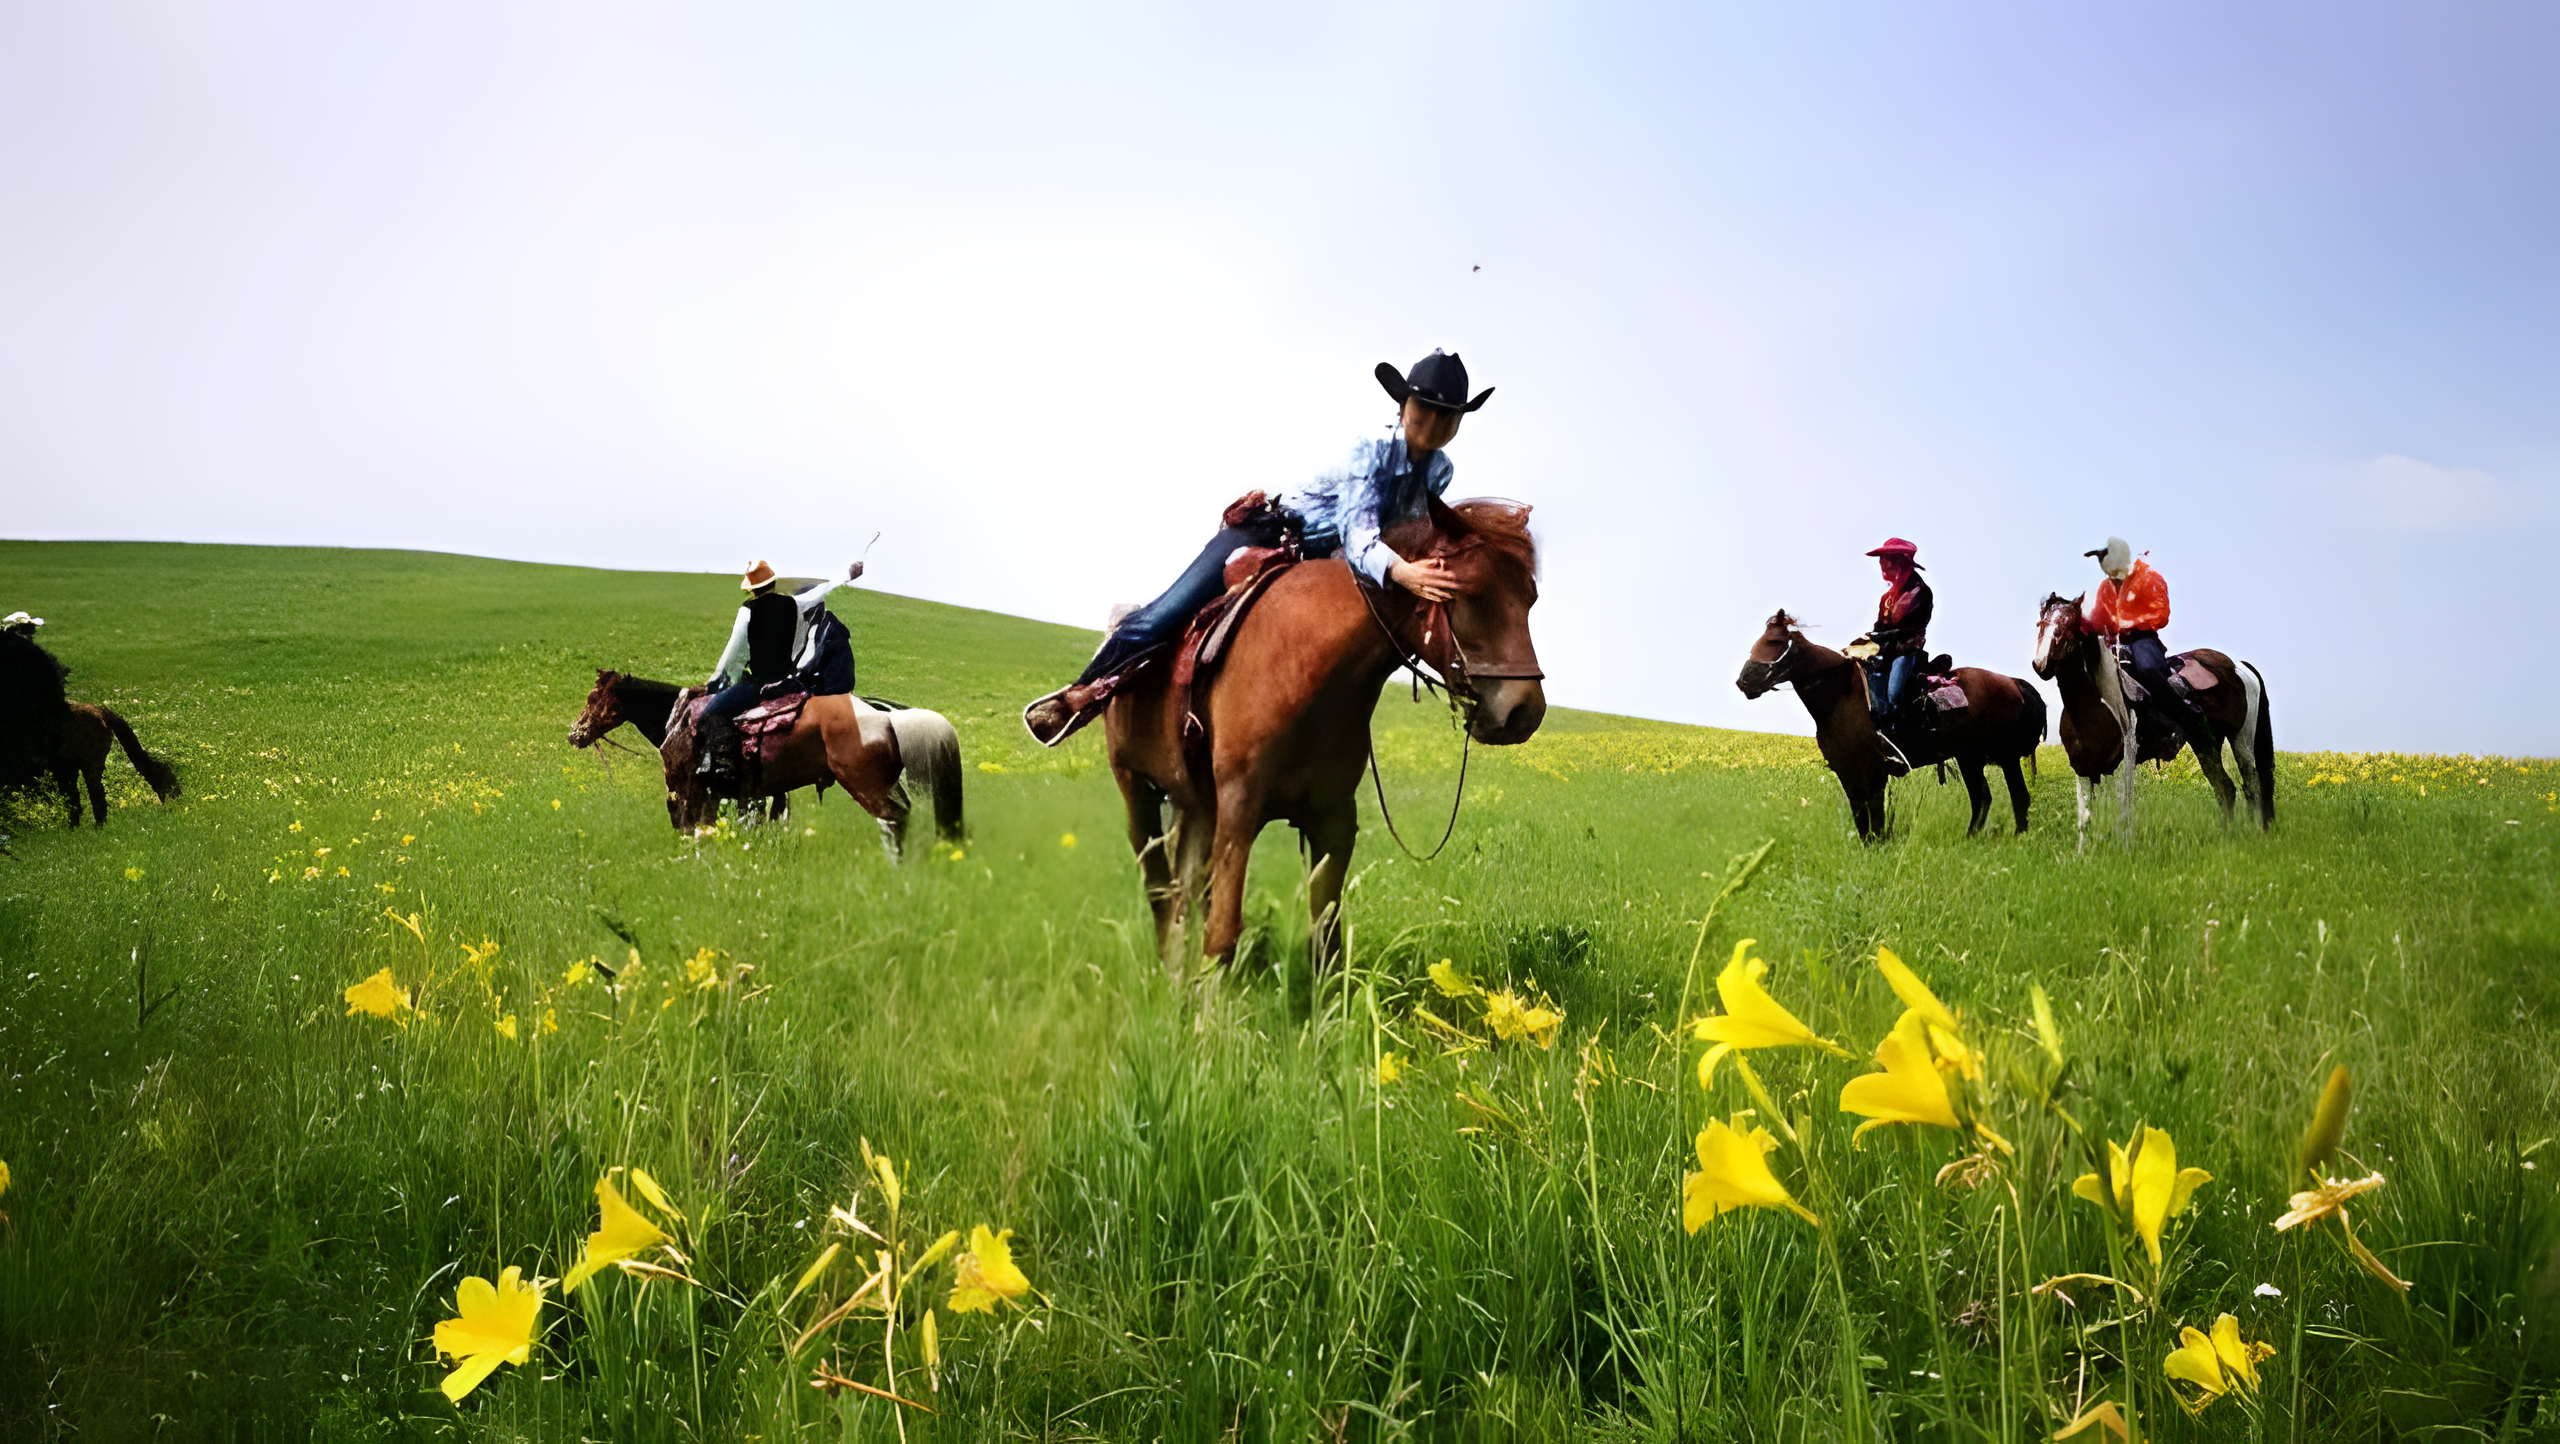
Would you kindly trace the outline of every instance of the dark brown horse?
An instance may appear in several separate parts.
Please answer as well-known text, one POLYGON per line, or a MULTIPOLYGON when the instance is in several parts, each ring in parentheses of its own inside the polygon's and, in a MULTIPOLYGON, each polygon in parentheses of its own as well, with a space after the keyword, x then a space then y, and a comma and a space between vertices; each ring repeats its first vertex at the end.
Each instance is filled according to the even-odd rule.
MULTIPOLYGON (((962 773, 956 732, 942 715, 922 708, 881 708, 847 694, 810 697, 778 754, 756 769, 757 791, 741 803, 768 800, 776 805, 791 789, 839 785, 878 821, 891 858, 901 856, 911 804, 903 778, 908 773, 932 796, 940 837, 957 841, 963 829, 962 773)), ((658 749, 664 765, 670 821, 680 831, 716 823, 720 799, 697 779, 689 705, 701 691, 600 669, 584 710, 568 731, 572 746, 589 747, 627 721, 658 749)))
POLYGON ((1357 833, 1356 787, 1370 754, 1370 722, 1384 682, 1415 658, 1447 684, 1474 741, 1506 746, 1533 736, 1545 713, 1542 679, 1527 624, 1536 597, 1535 558, 1524 505, 1480 500, 1444 507, 1386 533, 1388 544, 1407 559, 1444 558, 1458 595, 1442 608, 1397 588, 1371 589, 1339 558, 1298 563, 1273 579, 1237 627, 1205 696, 1192 700, 1206 735, 1185 748, 1183 702, 1166 665, 1149 666, 1111 700, 1105 720, 1111 766, 1125 797, 1131 844, 1141 864, 1166 965, 1179 976, 1187 923, 1207 898, 1202 954, 1230 962, 1240 935, 1246 869, 1253 843, 1270 821, 1292 822, 1308 858, 1311 949, 1319 968, 1340 956, 1340 900, 1357 833), (1175 814, 1169 835, 1163 810, 1169 801, 1175 814))
MULTIPOLYGON (((1850 657, 1806 640, 1796 620, 1782 610, 1770 617, 1736 681, 1745 696, 1753 699, 1790 682, 1816 724, 1818 747, 1843 787, 1861 840, 1881 839, 1888 831, 1885 801, 1889 776, 1871 712, 1863 669, 1850 657)), ((2005 775, 2018 833, 2027 830, 2030 798, 2020 763, 2031 765, 2045 732, 2046 710, 2041 694, 2024 680, 1965 666, 1952 673, 1968 701, 1964 710, 1939 713, 1935 728, 1903 749, 1914 767, 1953 761, 1961 771, 1971 805, 1970 836, 1982 829, 1993 799, 1982 768, 1996 763, 2005 775)))
MULTIPOLYGON (((2118 785, 2118 830, 2130 842, 2135 770, 2140 761, 2170 762, 2187 743, 2175 728, 2146 712, 2134 719, 2135 749, 2126 756, 2124 678, 2111 650, 2088 631, 2081 599, 2049 594, 2041 606, 2033 665, 2038 675, 2056 681, 2065 703, 2058 733, 2077 778, 2078 826, 2083 848, 2091 816, 2091 785, 2113 772, 2118 785)), ((2234 814, 2235 788, 2220 759, 2227 743, 2250 808, 2263 831, 2274 817, 2272 728, 2263 681, 2254 664, 2238 663, 2219 651, 2199 648, 2172 659, 2172 669, 2209 679, 2189 695, 2213 729, 2212 746, 2196 748, 2198 764, 2213 787, 2227 824, 2234 814)))
POLYGON ((78 783, 84 779, 96 825, 103 826, 107 815, 107 798, 102 779, 112 743, 120 743, 130 763, 164 802, 180 793, 180 784, 170 765, 146 751, 125 719, 111 709, 90 704, 70 703, 62 724, 60 747, 52 768, 67 805, 70 827, 78 828, 81 813, 78 783))

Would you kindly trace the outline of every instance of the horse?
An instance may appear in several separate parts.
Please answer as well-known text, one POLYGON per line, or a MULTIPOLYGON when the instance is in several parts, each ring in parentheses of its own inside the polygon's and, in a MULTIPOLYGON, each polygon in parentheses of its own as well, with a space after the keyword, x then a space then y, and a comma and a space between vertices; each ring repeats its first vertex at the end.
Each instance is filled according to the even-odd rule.
POLYGON ((1179 951, 1205 897, 1201 955, 1230 965, 1240 937, 1247 866, 1255 839, 1271 821, 1291 822, 1307 858, 1311 955, 1319 971, 1341 957, 1341 895, 1357 835, 1356 785, 1371 756, 1370 724, 1384 684, 1399 667, 1428 668, 1448 690, 1472 742, 1513 745, 1534 735, 1544 716, 1543 680, 1526 621, 1536 597, 1536 557, 1525 505, 1491 500, 1435 502, 1428 514, 1387 529, 1386 543, 1406 559, 1442 558, 1458 594, 1445 604, 1426 603, 1399 588, 1374 587, 1339 557, 1300 561, 1277 572, 1235 625, 1218 668, 1203 685, 1177 686, 1172 664, 1144 666, 1112 697, 1104 717, 1110 766, 1126 805, 1128 833, 1153 911, 1159 953, 1174 978, 1186 971, 1179 951))
MULTIPOLYGON (((2055 593, 2041 603, 2033 668, 2059 685, 2064 705, 2058 732, 2076 777, 2080 842, 2085 849, 2092 785, 2112 771, 2118 783, 2118 829, 2130 843, 2135 769, 2140 761, 2168 762, 2188 744, 2176 727, 2147 714, 2134 719, 2135 749, 2126 756, 2124 680, 2111 648, 2101 646, 2085 624, 2082 598, 2065 598, 2055 593)), ((2237 662, 2215 649, 2196 649, 2172 659, 2174 665, 2194 663, 2214 679, 2190 695, 2213 729, 2212 746, 2196 748, 2198 764, 2213 787, 2227 826, 2234 813, 2235 789, 2219 755, 2227 742, 2251 811, 2263 831, 2274 819, 2274 744, 2263 679, 2254 664, 2237 662)))
POLYGON ((95 824, 103 828, 107 814, 107 798, 102 775, 113 743, 121 745, 129 762, 164 803, 181 792, 180 783, 172 767, 143 748, 131 726, 116 712, 103 706, 69 702, 52 770, 67 805, 70 826, 76 830, 81 816, 78 782, 85 780, 95 824))
MULTIPOLYGON (((932 798, 939 837, 955 843, 963 836, 963 782, 957 733, 945 717, 927 709, 876 705, 848 694, 810 696, 778 751, 761 764, 757 796, 777 801, 797 787, 839 785, 879 822, 884 845, 893 861, 902 856, 911 803, 903 777, 910 774, 932 798)), ((720 799, 697 778, 689 705, 702 691, 600 669, 582 712, 569 728, 570 745, 585 749, 628 721, 658 749, 664 765, 670 823, 681 832, 715 823, 720 799)))
MULTIPOLYGON (((1884 803, 1889 779, 1862 669, 1852 658, 1806 640, 1797 621, 1782 609, 1768 619, 1736 682, 1745 697, 1755 699, 1784 683, 1791 683, 1816 724, 1818 747, 1845 791, 1860 840, 1878 841, 1889 832, 1884 803)), ((1967 666, 1953 671, 1968 703, 1962 711, 1940 714, 1929 736, 1914 739, 1904 754, 1914 767, 1955 761, 1963 777, 1972 808, 1967 836, 1981 832, 1993 798, 1983 772, 1985 763, 1997 764, 2005 776, 2018 834, 2027 831, 2030 799, 2021 763, 2032 767, 2046 728, 2046 706, 2039 691, 2024 680, 1967 666)))

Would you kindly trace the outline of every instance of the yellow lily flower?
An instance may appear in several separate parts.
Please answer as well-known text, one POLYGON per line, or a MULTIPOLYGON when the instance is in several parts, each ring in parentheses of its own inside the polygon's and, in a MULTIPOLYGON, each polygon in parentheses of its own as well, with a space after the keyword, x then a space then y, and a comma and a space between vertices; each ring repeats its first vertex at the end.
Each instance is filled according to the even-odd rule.
POLYGON ((1970 1081, 1981 1077, 1981 1055, 1963 1041, 1959 1017, 1936 997, 1924 982, 1888 948, 1879 947, 1877 958, 1879 969, 1908 1010, 1918 1013, 1926 1024, 1927 1034, 1939 1067, 1958 1072, 1970 1081))
POLYGON ((413 1011, 410 990, 396 986, 390 966, 386 966, 374 975, 344 990, 343 996, 348 1005, 347 1015, 365 1014, 373 1017, 391 1019, 404 1028, 408 1025, 405 1014, 413 1011))
POLYGON ((519 1267, 508 1267, 495 1285, 480 1276, 465 1277, 458 1286, 455 1305, 457 1317, 436 1323, 432 1338, 438 1354, 459 1359, 459 1365, 441 1381, 441 1391, 457 1404, 502 1364, 526 1364, 536 1334, 545 1281, 523 1284, 519 1267))
POLYGON ((1012 1230, 994 1234, 983 1224, 974 1226, 968 1249, 956 1257, 954 1287, 946 1305, 954 1314, 993 1310, 998 1301, 1017 1299, 1031 1288, 1028 1279, 1013 1262, 1009 1245, 1012 1230))
POLYGON ((1693 1026, 1696 1038, 1716 1044, 1701 1059, 1698 1076, 1702 1088, 1711 1086, 1716 1065, 1731 1051, 1787 1046, 1812 1046, 1842 1057, 1850 1056, 1844 1047, 1818 1036, 1768 994, 1760 981, 1769 968, 1763 959, 1746 956, 1757 940, 1745 939, 1737 943, 1729 963, 1720 973, 1715 983, 1724 1012, 1701 1019, 1693 1026))
POLYGON ((2159 1240, 2167 1219, 2185 1212, 2195 1188, 2213 1177, 2202 1169, 2178 1167, 2175 1146, 2166 1131, 2145 1127, 2132 1154, 2110 1140, 2108 1147, 2115 1194, 2109 1199, 2097 1174, 2082 1174, 2073 1184, 2074 1194, 2110 1210, 2139 1236, 2155 1269, 2163 1262, 2159 1240))
POLYGON ((2356 1237, 2344 1206, 2351 1198, 2384 1186, 2385 1177, 2377 1172, 2361 1179, 2333 1181, 2315 1177, 2315 1188, 2290 1195, 2290 1209, 2272 1225, 2278 1232, 2333 1217, 2338 1221, 2351 1257, 2382 1281, 2405 1294, 2413 1285, 2397 1276, 2356 1237))
POLYGON ((1682 1193, 1684 1229, 1693 1235, 1716 1214, 1742 1207, 1783 1208, 1818 1226, 1820 1219, 1795 1201, 1769 1168, 1766 1155, 1778 1142, 1764 1127, 1743 1127, 1750 1113, 1737 1113, 1731 1123, 1712 1119, 1694 1140, 1701 1169, 1684 1177, 1682 1193))
POLYGON ((1445 958, 1429 966, 1428 974, 1436 989, 1444 996, 1453 997, 1470 996, 1479 991, 1476 984, 1463 973, 1456 969, 1451 960, 1445 958))
POLYGON ((511 1013, 495 1020, 494 1025, 497 1032, 509 1041, 516 1041, 518 1036, 517 1016, 511 1013))
POLYGON ((1377 1081, 1380 1086, 1392 1085, 1398 1080, 1404 1071, 1405 1061, 1400 1054, 1389 1052, 1381 1055, 1377 1067, 1377 1081))
POLYGON ((9 1167, 5 1161, 0 1161, 0 1196, 5 1196, 11 1181, 11 1176, 9 1167))
POLYGON ((1543 1048, 1551 1048, 1562 1019, 1560 1014, 1547 1008, 1529 1004, 1507 989, 1486 995, 1485 1021, 1498 1038, 1508 1042, 1526 1036, 1543 1048))
POLYGON ((2238 1387, 2254 1393, 2260 1386, 2257 1361, 2274 1356, 2274 1347, 2262 1341, 2243 1341, 2236 1317, 2226 1312, 2218 1317, 2210 1335, 2189 1326, 2181 1329, 2181 1346, 2165 1357, 2163 1371, 2167 1377, 2195 1385, 2201 1391, 2192 1403, 2180 1401, 2192 1416, 2238 1387))
POLYGON ((1946 1084, 1934 1062, 1927 1035, 1928 1024, 1919 1009, 1906 1010, 1892 1032, 1878 1044, 1874 1059, 1885 1070, 1851 1079, 1842 1089, 1840 1110, 1869 1118, 1853 1133, 1853 1144, 1872 1129, 1894 1123, 1916 1123, 1951 1129, 1960 1127, 1946 1084))
POLYGON ((668 1236, 637 1211, 614 1189, 609 1175, 600 1179, 594 1192, 599 1206, 599 1229, 587 1236, 579 1262, 571 1269, 564 1282, 564 1295, 575 1292, 585 1281, 604 1268, 636 1256, 666 1241, 668 1236))

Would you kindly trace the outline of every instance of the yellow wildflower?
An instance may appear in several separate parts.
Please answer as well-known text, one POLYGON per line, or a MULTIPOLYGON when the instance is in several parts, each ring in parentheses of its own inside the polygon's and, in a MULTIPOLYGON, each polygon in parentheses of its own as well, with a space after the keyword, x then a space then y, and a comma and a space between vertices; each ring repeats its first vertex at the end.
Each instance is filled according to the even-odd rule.
POLYGON ((543 1012, 540 1027, 540 1031, 544 1034, 555 1034, 560 1031, 555 1008, 546 1006, 543 1012))
POLYGON ((1877 958, 1879 969, 1907 1009, 1920 1015, 1927 1027, 1928 1037, 1939 1067, 1959 1072, 1967 1079, 1981 1078, 1981 1057, 1963 1041, 1959 1016, 1945 1006, 1919 977, 1888 948, 1879 947, 1877 958))
POLYGON ((2236 1387, 2255 1393, 2260 1385, 2256 1362, 2274 1356, 2274 1347, 2262 1341, 2243 1341, 2236 1316, 2225 1312, 2218 1317, 2209 1336, 2191 1326, 2181 1328, 2181 1346, 2165 1357, 2163 1371, 2168 1378, 2193 1384, 2201 1391, 2192 1403, 2180 1402, 2194 1415, 2236 1387))
POLYGON ((1476 994, 1479 990, 1473 980, 1455 967, 1450 959, 1445 958, 1429 966, 1428 975, 1438 991, 1445 997, 1464 997, 1476 994))
POLYGON ((1390 1052, 1381 1055, 1377 1067, 1377 1081, 1380 1086, 1390 1085, 1396 1082, 1404 1071, 1405 1063, 1401 1055, 1390 1052))
MULTIPOLYGON (((934 1310, 928 1307, 921 1325, 921 1352, 929 1371, 938 1371, 940 1360, 937 1318, 934 1310)), ((938 1393, 938 1375, 929 1372, 929 1387, 938 1393)))
POLYGON ((2053 1440, 2062 1441, 2076 1437, 2092 1428, 2101 1428, 2121 1440, 2129 1439, 2129 1429, 2118 1406, 2111 1400, 2101 1400, 2087 1407, 2077 1418, 2053 1434, 2053 1440))
POLYGON ((657 1182, 645 1169, 635 1167, 629 1170, 633 1181, 647 1201, 662 1214, 681 1220, 684 1216, 681 1210, 677 1209, 657 1182))
POLYGON ((572 962, 564 972, 561 983, 564 988, 573 988, 583 984, 591 979, 596 959, 592 958, 572 962))
POLYGON ((2377 1172, 2360 1179, 2333 1181, 2315 1176, 2315 1188, 2291 1195, 2289 1211, 2277 1219, 2272 1227, 2280 1231, 2334 1217, 2339 1224, 2346 1245, 2357 1262, 2382 1281, 2405 1294, 2412 1285, 2395 1274, 2356 1237, 2344 1205, 2355 1196, 2383 1187, 2385 1178, 2377 1172))
POLYGON ((9 1167, 5 1161, 0 1161, 0 1196, 5 1196, 11 1182, 11 1173, 9 1167))
POLYGON ((1732 1123, 1712 1119, 1694 1140, 1701 1169, 1684 1177, 1682 1196, 1684 1229, 1693 1235, 1718 1213, 1742 1207, 1785 1208, 1817 1226, 1820 1220, 1794 1200, 1770 1169, 1765 1156, 1778 1142, 1764 1127, 1745 1127, 1748 1111, 1734 1115, 1732 1123))
POLYGON ((2096 1173, 2084 1174, 2073 1183, 2074 1194, 2108 1209, 2140 1237, 2155 1269, 2163 1260, 2159 1241, 2167 1219, 2185 1212, 2195 1188, 2213 1177, 2203 1169, 2179 1169, 2174 1142, 2164 1130, 2144 1128, 2131 1153, 2112 1141, 2108 1143, 2110 1172, 2114 1185, 2112 1199, 2096 1173))
POLYGON ((510 1041, 514 1041, 519 1037, 516 1014, 510 1013, 495 1020, 495 1028, 498 1033, 510 1041))
POLYGON ((708 947, 703 947, 692 957, 686 960, 688 983, 697 990, 719 987, 720 979, 717 964, 718 952, 708 947))
POLYGON ((145 875, 144 870, 137 866, 129 866, 125 871, 125 876, 128 881, 137 882, 141 881, 145 875))
POLYGON ((347 987, 343 994, 350 1016, 361 1013, 380 1018, 392 1019, 403 1027, 407 1026, 405 1014, 413 1011, 410 990, 395 985, 391 968, 387 966, 358 984, 347 987))
POLYGON ((1508 989, 1486 996, 1485 1021, 1499 1039, 1510 1041, 1526 1036, 1543 1048, 1551 1048, 1562 1019, 1560 1014, 1545 1007, 1528 1004, 1508 989))
POLYGON ((1061 847, 1072 849, 1078 845, 1075 833, 1069 832, 1062 835, 1060 842, 1061 847))
POLYGON ((1769 967, 1763 959, 1746 956, 1757 940, 1745 939, 1736 944, 1730 961, 1717 978, 1716 986, 1724 1011, 1697 1021, 1694 1035, 1715 1045, 1702 1058, 1698 1068, 1701 1087, 1711 1086, 1714 1070, 1723 1057, 1732 1051, 1787 1046, 1812 1046, 1842 1057, 1850 1056, 1843 1047, 1819 1037, 1767 993, 1760 981, 1769 967))
POLYGON ((491 961, 501 950, 501 944, 484 936, 483 943, 477 947, 467 944, 460 945, 466 956, 466 963, 481 968, 485 974, 491 961))
POLYGON ((599 1228, 586 1238, 579 1261, 570 1271, 564 1282, 563 1294, 573 1293, 589 1278, 606 1267, 631 1258, 667 1241, 666 1235, 630 1205, 612 1185, 609 1175, 600 1179, 594 1190, 599 1209, 599 1228))
POLYGON ((436 1323, 432 1340, 438 1354, 457 1358, 459 1365, 441 1381, 441 1391, 457 1404, 502 1364, 528 1362, 547 1283, 539 1279, 528 1285, 522 1281, 520 1268, 508 1267, 495 1284, 479 1276, 464 1277, 457 1289, 455 1304, 457 1317, 436 1323))
POLYGON ((1030 1289, 1027 1277, 1014 1265, 1009 1244, 1012 1230, 993 1234, 983 1223, 973 1228, 968 1248, 956 1257, 954 1287, 946 1305, 955 1313, 992 1311, 999 1300, 1015 1300, 1030 1289))
POLYGON ((1960 1127, 1946 1083, 1934 1063, 1927 1035, 1928 1025, 1919 1009, 1906 1010, 1892 1032, 1876 1046, 1875 1060, 1885 1071, 1855 1077, 1843 1087, 1839 1109, 1869 1118, 1853 1135, 1853 1143, 1874 1128, 1893 1123, 1916 1123, 1952 1129, 1960 1127))

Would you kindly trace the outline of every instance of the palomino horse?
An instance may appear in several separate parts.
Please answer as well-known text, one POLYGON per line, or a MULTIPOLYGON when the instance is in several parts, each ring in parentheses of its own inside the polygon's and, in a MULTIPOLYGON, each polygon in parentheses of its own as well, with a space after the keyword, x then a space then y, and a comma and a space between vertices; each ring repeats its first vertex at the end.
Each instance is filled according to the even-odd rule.
POLYGON ((1273 820, 1293 823, 1308 857, 1312 954, 1320 969, 1340 956, 1340 900, 1357 834, 1356 788, 1371 749, 1369 727, 1383 684, 1398 668, 1418 661, 1438 674, 1462 709, 1472 739, 1496 746, 1523 742, 1536 732, 1545 712, 1542 679, 1526 621, 1536 597, 1534 548, 1523 505, 1477 499, 1442 507, 1387 532, 1388 544, 1407 559, 1444 558, 1458 595, 1444 606, 1427 604, 1399 588, 1372 589, 1340 558, 1300 562, 1273 579, 1235 629, 1220 668, 1188 709, 1165 664, 1147 667, 1111 700, 1105 719, 1110 762, 1126 803, 1130 842, 1140 861, 1166 966, 1180 976, 1187 921, 1207 898, 1202 954, 1230 963, 1239 939, 1247 864, 1256 837, 1273 820), (1185 710, 1195 713, 1206 735, 1185 748, 1185 710), (1169 800, 1175 812, 1169 837, 1163 807, 1169 800))
MULTIPOLYGON (((2177 729, 2146 713, 2135 721, 2136 748, 2126 754, 2124 680, 2111 649, 2100 644, 2085 625, 2082 599, 2049 594, 2041 607, 2033 666, 2038 675, 2056 681, 2065 705, 2058 732, 2077 779, 2078 825, 2083 848, 2091 818, 2091 785, 2113 771, 2118 784, 2118 828, 2129 844, 2133 819, 2134 774, 2139 761, 2169 762, 2187 744, 2177 729)), ((2214 730, 2210 748, 2197 747, 2197 762, 2213 787, 2227 825, 2234 812, 2235 788, 2221 761, 2221 748, 2227 742, 2252 812, 2263 831, 2274 819, 2272 728, 2263 681, 2254 664, 2238 663, 2219 651, 2198 648, 2172 660, 2200 665, 2214 681, 2190 694, 2214 730)))
MULTIPOLYGON (((1815 721, 1819 749, 1844 789, 1861 840, 1877 840, 1888 832, 1885 799, 1889 780, 1862 670, 1850 657, 1806 640, 1797 621, 1782 609, 1771 617, 1750 652, 1736 684, 1746 697, 1754 699, 1789 682, 1815 721)), ((2027 829, 2030 798, 2020 762, 2031 765, 2045 732, 2046 710, 2041 694, 2024 680, 1966 666, 1952 673, 1968 700, 1961 712, 1941 713, 1934 732, 1905 751, 1914 767, 1953 761, 1961 771, 1972 807, 1968 837, 1982 829, 1993 799, 1982 769, 1986 762, 1997 764, 2005 775, 2018 833, 2027 829)))
POLYGON ((112 742, 121 744, 129 761, 163 802, 178 794, 181 786, 172 767, 146 751, 125 719, 111 709, 86 703, 70 703, 63 719, 60 746, 52 768, 68 808, 70 827, 78 828, 81 813, 78 782, 84 778, 96 825, 105 825, 108 804, 102 778, 112 742))
MULTIPOLYGON (((809 697, 779 753, 762 764, 760 796, 777 799, 797 787, 839 785, 877 820, 892 860, 901 855, 911 805, 902 775, 910 773, 932 798, 940 837, 957 841, 963 828, 962 772, 956 731, 942 715, 922 708, 879 708, 849 694, 809 697)), ((601 669, 584 709, 569 731, 570 744, 584 749, 628 721, 659 750, 664 765, 670 822, 681 831, 716 822, 719 799, 695 777, 693 738, 688 705, 700 691, 601 669)))

